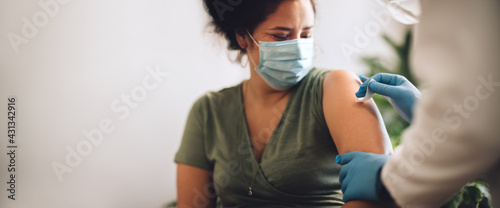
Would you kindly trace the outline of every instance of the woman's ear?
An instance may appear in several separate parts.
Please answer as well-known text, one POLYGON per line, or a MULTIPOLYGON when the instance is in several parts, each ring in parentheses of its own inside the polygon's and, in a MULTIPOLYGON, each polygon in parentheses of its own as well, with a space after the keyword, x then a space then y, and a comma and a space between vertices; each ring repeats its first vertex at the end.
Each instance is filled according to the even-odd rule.
POLYGON ((245 49, 247 49, 248 45, 247 38, 246 38, 247 36, 245 32, 241 29, 236 29, 235 31, 235 35, 237 40, 240 47, 240 48, 245 49))

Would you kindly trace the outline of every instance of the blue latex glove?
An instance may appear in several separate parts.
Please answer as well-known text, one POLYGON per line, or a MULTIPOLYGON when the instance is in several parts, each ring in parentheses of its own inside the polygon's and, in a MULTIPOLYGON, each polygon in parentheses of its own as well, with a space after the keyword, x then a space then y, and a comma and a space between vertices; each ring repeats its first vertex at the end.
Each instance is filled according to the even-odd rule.
POLYGON ((362 75, 358 75, 363 83, 355 94, 358 98, 360 97, 364 97, 366 93, 367 84, 369 83, 368 87, 374 92, 384 96, 391 104, 396 110, 400 116, 404 118, 407 122, 411 123, 413 115, 413 109, 416 101, 420 99, 421 95, 420 91, 410 82, 403 76, 394 74, 383 73, 379 73, 370 78, 365 77, 362 75), (372 78, 375 81, 369 82, 372 78))
POLYGON ((341 188, 344 195, 342 200, 345 202, 353 200, 385 201, 391 200, 381 181, 380 174, 383 165, 385 164, 389 157, 388 155, 369 153, 355 151, 336 156, 336 162, 343 166, 340 171, 339 180, 341 184, 341 188))

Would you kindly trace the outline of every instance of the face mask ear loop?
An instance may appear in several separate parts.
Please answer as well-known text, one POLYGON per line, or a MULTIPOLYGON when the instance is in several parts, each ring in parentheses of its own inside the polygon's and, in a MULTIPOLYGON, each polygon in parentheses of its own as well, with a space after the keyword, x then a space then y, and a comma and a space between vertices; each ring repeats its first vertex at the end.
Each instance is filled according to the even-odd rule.
POLYGON ((247 53, 247 57, 248 55, 247 59, 250 60, 251 64, 252 63, 256 68, 257 66, 254 61, 252 55, 251 57, 250 53, 247 53))
MULTIPOLYGON (((253 37, 246 28, 246 32, 256 45, 260 48, 259 44, 257 43, 253 37)), ((256 66, 257 66, 254 61, 252 55, 251 57, 250 53, 247 52, 248 58, 253 65, 256 66)))
POLYGON ((257 42, 249 32, 247 28, 246 30, 245 28, 246 32, 255 44, 260 48, 260 46, 257 42))

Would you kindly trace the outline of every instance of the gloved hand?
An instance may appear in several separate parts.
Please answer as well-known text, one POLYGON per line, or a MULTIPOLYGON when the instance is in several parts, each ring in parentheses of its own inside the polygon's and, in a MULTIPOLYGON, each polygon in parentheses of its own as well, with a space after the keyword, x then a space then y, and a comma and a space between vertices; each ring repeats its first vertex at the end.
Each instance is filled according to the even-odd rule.
POLYGON ((367 85, 373 92, 384 96, 391 104, 395 108, 399 115, 403 117, 407 122, 411 123, 413 115, 413 109, 416 101, 420 99, 421 95, 420 91, 410 82, 404 77, 400 75, 384 73, 379 73, 370 78, 365 77, 362 75, 359 76, 363 84, 361 84, 359 90, 354 94, 358 97, 365 97, 367 85), (371 78, 375 81, 370 82, 371 78))
POLYGON ((380 176, 381 169, 388 159, 388 155, 369 153, 355 151, 336 156, 336 162, 341 165, 345 165, 340 169, 339 179, 342 191, 344 195, 342 200, 345 202, 353 200, 383 201, 389 199, 388 194, 383 185, 380 176))

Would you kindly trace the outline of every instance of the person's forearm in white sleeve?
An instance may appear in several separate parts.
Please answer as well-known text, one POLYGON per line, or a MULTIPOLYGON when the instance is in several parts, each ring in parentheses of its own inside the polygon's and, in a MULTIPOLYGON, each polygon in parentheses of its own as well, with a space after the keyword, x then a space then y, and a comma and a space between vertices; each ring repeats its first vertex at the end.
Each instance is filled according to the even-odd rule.
MULTIPOLYGON (((416 26, 413 56, 414 73, 423 80, 429 81, 422 93, 421 103, 417 104, 411 126, 403 135, 403 143, 396 150, 382 169, 382 181, 393 198, 398 204, 408 207, 437 207, 443 203, 469 181, 476 179, 483 173, 491 172, 498 168, 500 156, 500 116, 499 112, 500 82, 500 2, 495 0, 470 1, 466 0, 423 0, 422 5, 422 14, 420 23, 416 26)), ((489 174, 491 181, 499 181, 500 175, 489 174)))

